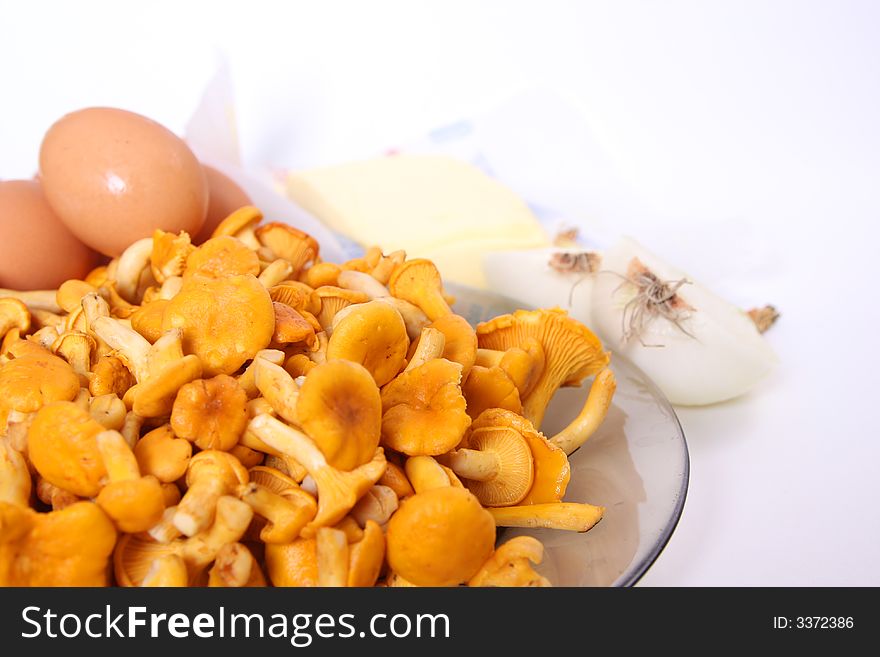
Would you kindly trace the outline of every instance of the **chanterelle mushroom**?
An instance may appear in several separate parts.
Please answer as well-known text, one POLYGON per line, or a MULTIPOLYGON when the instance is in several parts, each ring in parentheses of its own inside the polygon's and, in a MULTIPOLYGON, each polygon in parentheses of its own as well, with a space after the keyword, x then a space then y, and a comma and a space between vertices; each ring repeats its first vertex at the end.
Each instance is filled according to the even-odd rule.
POLYGON ((28 456, 39 474, 51 483, 82 497, 93 497, 100 491, 106 470, 95 439, 105 428, 94 420, 89 413, 72 402, 61 401, 43 406, 37 413, 28 433, 28 456))
POLYGON ((282 258, 290 263, 293 269, 293 277, 298 276, 302 269, 312 262, 316 261, 319 251, 319 246, 316 240, 306 233, 286 224, 277 222, 271 222, 258 227, 255 232, 257 239, 262 246, 268 248, 275 257, 282 258))
POLYGON ((68 401, 74 399, 80 389, 80 382, 78 376, 67 362, 31 343, 27 353, 0 366, 0 433, 6 429, 8 415, 13 411, 26 414, 36 412, 45 404, 57 401, 68 401))
POLYGON ((195 276, 187 279, 180 291, 169 303, 166 309, 163 322, 163 329, 181 328, 183 332, 183 345, 185 353, 197 355, 201 361, 206 375, 233 374, 247 361, 252 359, 258 351, 267 347, 274 332, 275 315, 271 299, 265 288, 251 275, 214 278, 195 276))
POLYGON ((600 340, 586 327, 559 309, 533 311, 519 310, 512 314, 502 315, 477 326, 477 334, 480 347, 503 351, 512 347, 521 347, 530 338, 535 338, 541 345, 546 361, 540 377, 527 397, 523 399, 523 415, 539 429, 549 401, 559 387, 565 385, 577 385, 586 377, 597 373, 608 365, 610 357, 603 349, 600 340))
POLYGON ((194 275, 210 277, 221 277, 233 275, 252 275, 257 276, 260 272, 260 264, 258 256, 254 251, 239 240, 229 236, 219 236, 208 240, 199 247, 188 256, 183 274, 185 279, 194 275))
POLYGON ((98 506, 90 502, 78 502, 59 511, 41 513, 0 501, 0 586, 106 586, 108 582, 108 562, 116 541, 116 531, 111 522, 98 506))
POLYGON ((415 304, 433 321, 452 312, 444 297, 441 278, 436 266, 430 260, 422 259, 413 259, 405 262, 396 268, 389 281, 388 286, 390 291, 393 296, 415 304))
POLYGON ((543 546, 537 539, 527 536, 518 536, 499 546, 490 559, 482 566, 477 574, 468 582, 468 586, 487 587, 549 587, 551 583, 547 579, 535 572, 531 564, 540 564, 543 558, 543 546))
POLYGON ((197 379, 182 386, 177 393, 171 412, 171 426, 177 436, 195 443, 200 449, 207 450, 213 449, 228 451, 237 443, 248 422, 247 405, 247 394, 234 378, 222 374, 210 379, 197 379))
POLYGON ((249 479, 247 471, 236 458, 225 452, 214 450, 205 450, 193 456, 188 465, 186 479, 188 489, 177 508, 172 522, 184 535, 193 536, 208 527, 211 523, 218 500, 225 495, 235 494, 243 484, 247 484, 249 479))
POLYGON ((362 364, 372 375, 377 385, 381 386, 392 380, 400 371, 404 364, 409 343, 405 324, 400 314, 393 308, 378 301, 349 306, 347 315, 334 328, 327 347, 326 359, 340 358, 362 364))
POLYGON ((320 450, 307 435, 267 415, 260 415, 252 419, 248 429, 270 447, 281 453, 294 458, 305 467, 318 487, 318 511, 316 517, 303 531, 303 536, 312 536, 318 527, 331 525, 342 519, 357 502, 381 476, 385 469, 384 450, 377 448, 371 461, 351 471, 341 471, 329 465, 320 450))
POLYGON ((300 388, 296 405, 296 412, 300 426, 312 439, 325 456, 329 465, 342 470, 351 470, 367 463, 373 458, 379 443, 382 418, 382 403, 379 390, 369 371, 364 367, 354 362, 336 359, 327 361, 311 369, 300 388))
POLYGON ((458 444, 471 421, 465 410, 465 400, 460 389, 461 365, 444 359, 434 359, 412 370, 403 373, 386 386, 382 392, 383 417, 382 426, 382 442, 389 447, 408 455, 438 455, 447 452, 458 444))
POLYGON ((466 490, 449 486, 425 491, 406 499, 388 523, 387 534, 387 558, 391 569, 412 583, 423 586, 455 586, 472 578, 491 555, 495 541, 495 525, 490 514, 482 507, 476 497, 466 490))

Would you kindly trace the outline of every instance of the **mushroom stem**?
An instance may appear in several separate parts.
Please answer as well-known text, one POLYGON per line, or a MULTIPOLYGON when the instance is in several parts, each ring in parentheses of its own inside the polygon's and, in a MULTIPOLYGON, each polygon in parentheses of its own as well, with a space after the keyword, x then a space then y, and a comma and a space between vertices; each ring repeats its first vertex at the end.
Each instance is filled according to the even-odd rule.
POLYGON ((149 569, 141 584, 141 587, 186 587, 188 584, 188 576, 185 562, 176 554, 165 554, 153 560, 149 569))
POLYGON ((303 530, 302 535, 307 538, 312 536, 316 528, 336 523, 343 518, 366 492, 384 473, 386 463, 383 448, 377 448, 372 460, 350 471, 341 471, 328 465, 323 453, 307 435, 267 415, 259 415, 250 422, 249 429, 261 440, 271 447, 286 455, 294 458, 304 466, 316 483, 318 494, 318 511, 316 516, 303 530))
POLYGON ((15 298, 23 302, 31 311, 36 310, 41 310, 56 313, 61 313, 62 311, 56 300, 56 290, 19 291, 0 288, 0 298, 15 298))
POLYGON ((345 532, 334 528, 322 527, 317 530, 316 539, 317 585, 323 587, 345 587, 348 580, 349 558, 349 548, 345 532))
POLYGON ((489 481, 495 478, 500 470, 500 459, 495 452, 473 450, 469 449, 460 449, 449 453, 449 467, 458 475, 467 479, 482 482, 489 481))
POLYGON ((293 272, 293 267, 289 261, 279 258, 270 263, 258 276, 258 280, 268 289, 280 283, 290 277, 293 272))
POLYGON ((255 358, 254 363, 254 382, 258 390, 269 403, 278 415, 290 423, 299 424, 297 409, 297 402, 299 395, 299 387, 287 371, 282 367, 262 358, 255 358))
POLYGON ((131 303, 137 302, 137 294, 141 273, 150 266, 150 260, 153 250, 153 237, 147 237, 134 242, 123 252, 118 261, 115 273, 116 290, 123 299, 131 303))
POLYGON ((177 506, 172 506, 165 509, 161 520, 147 531, 150 537, 159 543, 166 544, 181 536, 182 532, 174 525, 174 518, 177 510, 177 506))
POLYGON ((494 517, 497 527, 546 528, 585 532, 592 528, 602 518, 605 508, 588 504, 559 502, 559 503, 538 504, 522 506, 496 507, 485 509, 494 517))
POLYGON ((89 330, 94 330, 93 326, 96 320, 100 317, 104 317, 109 318, 110 314, 110 308, 108 302, 101 296, 97 293, 93 292, 85 295, 81 301, 83 311, 89 330))
POLYGON ((257 365, 257 360, 261 358, 271 363, 279 366, 283 364, 285 360, 285 355, 283 351, 271 349, 265 349, 257 352, 254 358, 242 374, 237 377, 238 382, 248 395, 248 399, 252 400, 258 397, 260 392, 255 383, 255 372, 257 365))
MULTIPOLYGON (((91 416, 105 428, 118 431, 124 428, 126 417, 126 409, 124 404, 117 395, 110 393, 91 398, 89 405, 89 411, 91 416)), ((126 437, 126 444, 131 445, 126 437)))
POLYGON ((145 421, 144 417, 140 416, 132 411, 126 413, 122 427, 120 431, 129 446, 133 449, 140 437, 140 431, 145 421))
POLYGON ((252 482, 241 487, 240 497, 245 502, 258 514, 268 520, 268 524, 261 530, 260 539, 266 543, 289 543, 297 537, 302 529, 316 514, 317 506, 313 499, 304 492, 300 495, 282 496, 252 482))
POLYGON ((429 361, 442 356, 445 346, 445 335, 440 331, 433 328, 427 327, 422 329, 419 341, 411 360, 407 365, 404 371, 409 371, 424 364, 429 361))
POLYGON ((378 525, 384 525, 398 508, 398 498, 394 490, 386 486, 380 485, 374 485, 358 502, 351 511, 350 517, 354 518, 361 527, 365 528, 368 521, 372 520, 378 525))
POLYGON ((4 437, 0 442, 0 501, 28 508, 32 484, 26 461, 20 452, 12 448, 4 437))
POLYGON ((591 387, 587 398, 582 409, 576 418, 566 427, 548 441, 560 448, 569 456, 593 435, 605 419, 616 388, 616 380, 611 368, 606 368, 597 375, 591 387))
POLYGON ((476 355, 475 365, 486 367, 499 366, 505 353, 504 351, 484 348, 478 348, 476 355))
POLYGON ((151 346, 149 342, 135 331, 116 320, 103 316, 99 316, 90 324, 93 331, 112 348, 122 353, 130 364, 136 379, 140 383, 148 378, 148 356, 151 346))
POLYGON ((186 565, 180 557, 175 554, 163 554, 162 556, 156 557, 150 565, 150 569, 141 584, 142 587, 159 587, 163 588, 182 587, 189 585, 189 577, 186 571, 186 565))
POLYGON ((184 356, 182 344, 182 329, 178 328, 173 328, 162 334, 148 350, 146 360, 148 376, 155 376, 160 374, 165 367, 183 358, 184 356))
POLYGON ((172 276, 167 278, 162 284, 157 298, 166 300, 170 300, 176 296, 181 290, 183 283, 183 278, 179 276, 172 276))
POLYGON ((209 572, 208 587, 244 587, 253 582, 260 585, 265 585, 265 581, 253 556, 247 548, 240 543, 230 543, 223 546, 209 572))
POLYGON ((405 471, 411 485, 417 494, 429 490, 436 488, 443 488, 451 485, 448 476, 439 463, 433 457, 427 456, 414 456, 407 459, 405 466, 405 471))
POLYGON ((253 512, 249 505, 231 496, 224 496, 219 498, 216 505, 216 516, 214 522, 207 531, 200 533, 184 542, 182 552, 183 559, 197 568, 203 568, 213 561, 224 545, 236 542, 243 536, 253 517, 253 512))
POLYGON ((418 339, 423 328, 427 326, 431 321, 423 311, 416 305, 405 300, 390 296, 376 298, 376 300, 394 307, 400 314, 404 321, 409 339, 412 341, 418 339))
POLYGON ((305 433, 284 424, 278 420, 268 415, 259 415, 250 421, 249 430, 264 443, 281 454, 292 456, 317 480, 315 473, 323 468, 329 467, 325 458, 313 441, 305 433))
POLYGON ((117 482, 133 480, 140 478, 140 472, 136 457, 122 435, 118 431, 109 430, 98 433, 95 439, 107 473, 107 481, 112 482, 117 482))
POLYGON ((340 273, 338 277, 338 286, 350 290, 362 292, 366 294, 372 299, 391 296, 388 288, 369 274, 352 270, 345 270, 340 273))

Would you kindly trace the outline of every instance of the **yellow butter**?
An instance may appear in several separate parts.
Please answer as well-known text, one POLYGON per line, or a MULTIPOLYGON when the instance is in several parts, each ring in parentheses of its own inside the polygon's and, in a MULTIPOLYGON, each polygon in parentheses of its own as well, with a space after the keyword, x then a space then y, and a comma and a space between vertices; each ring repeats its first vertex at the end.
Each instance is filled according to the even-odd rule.
POLYGON ((445 156, 395 155, 290 174, 286 186, 289 196, 308 211, 331 227, 365 246, 378 244, 387 252, 404 249, 410 257, 426 257, 435 260, 444 278, 476 287, 486 287, 481 264, 482 254, 488 251, 532 248, 548 245, 548 240, 538 221, 525 203, 510 190, 469 163, 445 156))

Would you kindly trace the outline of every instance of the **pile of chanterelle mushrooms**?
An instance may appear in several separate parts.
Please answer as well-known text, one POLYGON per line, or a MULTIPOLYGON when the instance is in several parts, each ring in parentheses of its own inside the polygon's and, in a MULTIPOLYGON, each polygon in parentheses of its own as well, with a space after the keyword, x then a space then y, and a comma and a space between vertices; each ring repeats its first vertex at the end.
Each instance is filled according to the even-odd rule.
POLYGON ((615 387, 608 356, 592 332, 559 310, 519 311, 473 327, 452 311, 432 262, 370 248, 364 256, 339 265, 320 261, 318 244, 309 236, 280 222, 263 224, 256 208, 245 207, 228 217, 209 240, 196 248, 187 236, 161 232, 137 242, 108 265, 47 292, 0 292, 0 585, 247 586, 410 586, 541 586, 549 583, 532 568, 542 560, 542 543, 523 535, 496 547, 496 527, 545 527, 586 532, 602 517, 602 507, 562 501, 570 475, 568 458, 601 424, 615 387), (538 429, 554 391, 596 375, 581 414, 560 434, 546 438, 538 429))

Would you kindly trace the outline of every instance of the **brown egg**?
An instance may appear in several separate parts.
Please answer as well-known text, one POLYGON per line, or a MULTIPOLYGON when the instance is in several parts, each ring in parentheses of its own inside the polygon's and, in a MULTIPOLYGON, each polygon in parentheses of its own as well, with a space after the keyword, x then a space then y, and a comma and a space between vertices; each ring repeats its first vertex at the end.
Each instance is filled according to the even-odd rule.
POLYGON ((134 241, 151 235, 157 228, 172 232, 184 230, 191 234, 197 234, 204 222, 208 203, 208 186, 202 167, 184 142, 163 126, 138 114, 112 108, 87 108, 64 116, 51 127, 44 137, 40 152, 40 173, 47 200, 61 220, 85 243, 108 256, 117 256, 134 241))
POLYGON ((98 255, 77 239, 59 219, 48 204, 39 183, 31 180, 11 180, 0 182, 0 287, 20 290, 53 289, 69 278, 83 278, 96 262, 98 255))
POLYGON ((200 232, 192 241, 196 244, 200 244, 209 239, 219 223, 234 211, 244 206, 253 204, 247 194, 232 180, 220 171, 208 165, 202 165, 207 178, 209 189, 209 203, 206 220, 200 232))

